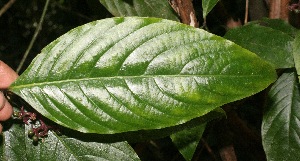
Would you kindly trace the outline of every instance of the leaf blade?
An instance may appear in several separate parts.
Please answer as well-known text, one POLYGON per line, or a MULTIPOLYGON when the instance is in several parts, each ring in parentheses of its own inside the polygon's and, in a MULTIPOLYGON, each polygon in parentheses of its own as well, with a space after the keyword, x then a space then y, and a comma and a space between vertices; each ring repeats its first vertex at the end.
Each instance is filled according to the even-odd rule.
POLYGON ((263 18, 261 19, 256 21, 252 21, 247 24, 259 24, 257 25, 268 27, 279 31, 287 34, 292 37, 295 37, 295 35, 297 31, 298 30, 291 25, 285 21, 280 19, 275 19, 263 18))
POLYGON ((158 129, 183 123, 205 114, 226 103, 240 99, 253 94, 263 89, 276 78, 276 74, 272 66, 262 60, 252 53, 220 37, 208 33, 203 30, 196 29, 176 22, 154 18, 112 18, 87 24, 71 31, 47 46, 34 60, 28 68, 9 89, 22 97, 38 111, 45 116, 62 125, 82 132, 103 133, 115 133, 145 129, 158 129), (234 84, 238 79, 239 83, 234 84), (212 45, 216 47, 211 49, 212 45))
MULTIPOLYGON (((258 23, 250 23, 250 24, 234 29, 230 30, 226 33, 224 37, 253 52, 260 56, 262 58, 268 61, 273 64, 277 68, 289 68, 294 66, 292 55, 292 51, 291 42, 293 41, 293 37, 290 35, 290 31, 283 32, 279 30, 287 29, 283 27, 281 28, 272 28, 268 26, 263 26, 258 23)), ((276 24, 280 24, 278 21, 276 24)), ((262 24, 264 22, 259 22, 262 24)))
POLYGON ((295 73, 291 72, 289 73, 285 73, 276 81, 274 85, 269 92, 268 109, 263 116, 262 130, 262 134, 263 146, 268 160, 298 160, 300 156, 299 153, 300 146, 299 131, 300 133, 299 122, 300 114, 298 109, 300 105, 299 87, 296 78, 295 73))
POLYGON ((206 124, 202 124, 204 125, 199 125, 195 127, 189 129, 185 129, 179 132, 175 133, 170 136, 172 140, 172 141, 178 149, 185 159, 185 160, 190 161, 192 160, 194 153, 196 149, 204 131, 206 126, 206 124))
POLYGON ((175 145, 186 160, 188 161, 192 160, 194 153, 196 149, 208 122, 214 119, 219 118, 226 116, 226 112, 221 108, 218 108, 208 114, 216 114, 215 117, 209 117, 212 119, 199 122, 200 121, 193 123, 195 124, 185 126, 185 128, 175 132, 176 133, 171 134, 170 137, 175 145))
POLYGON ((168 19, 176 21, 179 21, 178 17, 170 6, 168 2, 169 1, 160 1, 134 0, 130 1, 122 0, 99 0, 101 4, 105 6, 108 11, 112 14, 117 17, 131 16, 148 17, 155 17, 168 19))
POLYGON ((120 160, 118 159, 136 161, 140 160, 134 151, 131 147, 127 142, 107 143, 92 142, 88 141, 86 142, 76 138, 65 136, 58 136, 50 130, 48 135, 43 142, 41 141, 36 145, 33 144, 32 139, 30 139, 25 131, 28 131, 31 127, 27 125, 23 126, 17 125, 19 124, 15 124, 7 131, 3 132, 3 144, 0 146, 1 152, 0 156, 1 160, 58 160, 56 161, 65 160, 74 160, 78 161, 93 160, 120 160))
POLYGON ((220 0, 203 0, 202 2, 203 14, 203 18, 207 18, 206 17, 213 8, 218 2, 220 0))
POLYGON ((300 33, 299 31, 296 35, 296 38, 294 40, 292 46, 293 44, 293 54, 295 66, 295 67, 297 71, 299 81, 300 79, 300 44, 299 46, 300 42, 300 33))

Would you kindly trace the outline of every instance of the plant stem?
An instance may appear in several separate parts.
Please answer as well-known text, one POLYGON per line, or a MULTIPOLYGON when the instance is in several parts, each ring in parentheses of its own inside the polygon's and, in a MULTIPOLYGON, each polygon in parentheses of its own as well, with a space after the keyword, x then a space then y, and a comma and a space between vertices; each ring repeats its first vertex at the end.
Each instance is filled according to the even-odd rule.
POLYGON ((289 3, 289 0, 272 0, 271 2, 270 0, 270 4, 269 8, 270 8, 269 14, 269 18, 274 19, 281 19, 287 21, 288 21, 289 16, 288 13, 288 9, 287 7, 289 3))
POLYGON ((237 161, 237 160, 235 152, 233 145, 227 145, 229 146, 222 147, 219 151, 222 161, 237 161))
POLYGON ((32 38, 28 47, 23 56, 23 58, 22 58, 20 63, 16 71, 18 73, 19 73, 23 66, 25 61, 27 58, 30 51, 31 50, 34 43, 35 42, 38 35, 41 29, 43 23, 47 8, 48 8, 49 2, 51 0, 47 0, 44 7, 39 23, 32 38))
POLYGON ((169 1, 171 6, 175 11, 180 16, 182 23, 198 28, 199 26, 199 24, 197 20, 195 12, 192 1, 190 0, 172 0, 170 1, 169 1))
POLYGON ((249 0, 246 0, 245 14, 244 23, 245 25, 248 21, 249 7, 249 0))
POLYGON ((11 0, 8 2, 1 8, 0 13, 0 17, 12 6, 15 1, 16 0, 11 0))

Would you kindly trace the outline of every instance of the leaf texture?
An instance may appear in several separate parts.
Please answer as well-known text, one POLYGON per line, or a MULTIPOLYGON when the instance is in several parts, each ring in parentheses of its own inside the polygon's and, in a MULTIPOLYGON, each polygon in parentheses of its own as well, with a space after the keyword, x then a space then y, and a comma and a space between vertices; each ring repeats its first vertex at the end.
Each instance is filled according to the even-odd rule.
POLYGON ((267 156, 267 160, 272 161, 295 161, 299 160, 300 156, 300 114, 299 110, 300 104, 300 100, 299 85, 296 80, 296 76, 294 72, 289 73, 284 73, 275 83, 271 89, 268 96, 268 107, 263 117, 262 132, 263 146, 267 156))
POLYGON ((176 21, 179 21, 177 15, 169 4, 167 0, 129 0, 131 1, 125 0, 99 0, 101 4, 105 6, 108 11, 113 15, 119 17, 131 16, 148 17, 154 17, 168 19, 176 21))
POLYGON ((253 52, 260 56, 260 57, 273 64, 277 68, 287 68, 294 67, 292 52, 292 44, 293 38, 290 34, 291 31, 282 32, 285 28, 274 28, 263 26, 268 24, 268 20, 265 25, 263 22, 257 23, 257 22, 233 29, 228 31, 224 37, 253 52))
POLYGON ((296 35, 296 37, 293 42, 293 52, 295 67, 297 71, 299 81, 300 79, 300 33, 299 31, 296 35))
POLYGON ((252 53, 231 42, 202 30, 172 21, 155 18, 113 18, 92 22, 74 29, 59 38, 44 48, 27 69, 9 89, 19 95, 43 115, 62 125, 82 132, 107 134, 146 129, 157 129, 177 125, 188 121, 196 117, 202 116, 222 105, 251 95, 265 88, 277 78, 273 67, 252 53))
POLYGON ((73 138, 64 136, 58 136, 54 133, 50 131, 44 141, 40 141, 37 145, 34 145, 32 141, 28 136, 25 131, 28 131, 30 127, 26 125, 26 127, 15 124, 7 131, 3 132, 2 137, 3 135, 2 144, 0 147, 1 152, 0 157, 1 161, 14 160, 33 160, 37 161, 41 160, 54 161, 68 160, 77 161, 88 161, 86 160, 95 161, 103 160, 110 161, 123 160, 134 161, 138 161, 140 160, 133 150, 129 144, 125 142, 109 143, 88 142, 82 141, 77 138, 73 138))

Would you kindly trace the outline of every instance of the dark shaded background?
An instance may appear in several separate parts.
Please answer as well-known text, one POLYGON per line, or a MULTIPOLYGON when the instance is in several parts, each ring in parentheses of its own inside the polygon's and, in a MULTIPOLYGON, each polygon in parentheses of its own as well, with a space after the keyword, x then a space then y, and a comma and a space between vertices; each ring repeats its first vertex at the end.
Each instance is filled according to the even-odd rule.
MULTIPOLYGON (((45 4, 45 0, 37 0, 23 1, 17 0, 0 18, 0 59, 15 69, 17 68, 31 40, 41 16, 45 4)), ((41 49, 54 40, 71 29, 91 21, 108 17, 111 17, 110 13, 100 4, 98 0, 51 0, 46 14, 42 28, 24 65, 22 72, 28 66, 31 61, 41 50, 41 49)), ((0 7, 4 6, 9 1, 0 1, 0 7)))

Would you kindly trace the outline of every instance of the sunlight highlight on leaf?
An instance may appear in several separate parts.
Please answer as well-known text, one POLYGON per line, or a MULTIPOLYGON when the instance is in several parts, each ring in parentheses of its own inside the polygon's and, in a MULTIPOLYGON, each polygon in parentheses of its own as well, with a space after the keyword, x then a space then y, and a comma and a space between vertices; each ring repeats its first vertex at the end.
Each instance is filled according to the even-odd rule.
POLYGON ((194 118, 202 116, 226 103, 241 99, 261 91, 276 79, 276 74, 274 68, 254 54, 229 41, 200 29, 195 28, 173 21, 155 18, 149 18, 128 17, 126 18, 113 18, 92 22, 74 29, 54 41, 43 49, 41 54, 36 57, 26 71, 11 85, 10 90, 20 96, 43 115, 59 124, 82 132, 107 134, 148 129, 159 129, 184 123, 194 118))

